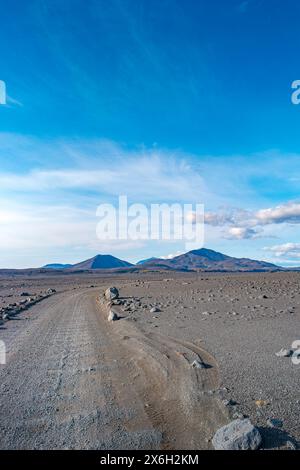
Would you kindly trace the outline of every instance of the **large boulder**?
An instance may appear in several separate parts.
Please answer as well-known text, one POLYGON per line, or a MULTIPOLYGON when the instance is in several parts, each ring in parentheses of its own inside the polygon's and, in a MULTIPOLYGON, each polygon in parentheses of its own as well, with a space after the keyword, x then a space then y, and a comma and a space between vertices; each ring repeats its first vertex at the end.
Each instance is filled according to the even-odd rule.
POLYGON ((118 298, 119 296, 119 292, 117 288, 115 287, 111 287, 107 289, 106 288, 105 295, 104 293, 106 299, 110 301, 118 298))
POLYGON ((213 445, 216 450, 254 450, 258 449, 262 442, 262 438, 257 428, 253 425, 249 419, 237 419, 224 426, 217 431, 212 440, 213 445))
POLYGON ((110 310, 108 317, 108 321, 117 321, 119 318, 118 314, 112 310, 110 310))

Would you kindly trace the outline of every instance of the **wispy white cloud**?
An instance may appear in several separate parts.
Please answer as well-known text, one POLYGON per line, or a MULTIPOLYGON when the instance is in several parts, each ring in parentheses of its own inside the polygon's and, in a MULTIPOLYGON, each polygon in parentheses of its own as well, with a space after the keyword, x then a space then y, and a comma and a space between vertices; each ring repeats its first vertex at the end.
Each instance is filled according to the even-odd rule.
POLYGON ((296 202, 291 202, 272 208, 263 209, 259 211, 255 215, 258 223, 265 224, 291 223, 300 223, 300 203, 296 202))
MULTIPOLYGON (((0 134, 3 143, 0 156, 13 166, 13 170, 0 171, 0 256, 2 266, 8 252, 12 252, 8 266, 24 266, 22 261, 24 252, 32 253, 31 263, 35 265, 42 258, 40 254, 44 252, 45 262, 51 259, 49 253, 72 252, 76 254, 78 250, 92 255, 98 252, 112 252, 126 258, 124 251, 141 249, 144 243, 139 241, 105 241, 97 239, 96 228, 99 220, 96 216, 97 206, 101 203, 117 203, 117 196, 124 194, 128 196, 128 203, 139 202, 147 204, 154 202, 202 202, 204 193, 206 194, 204 179, 195 170, 193 165, 183 153, 143 148, 127 150, 109 141, 67 141, 43 142, 27 137, 0 134), (9 157, 14 153, 23 164, 22 172, 16 160, 9 157)), ((74 262, 74 257, 67 259, 64 254, 63 261, 74 262)))
MULTIPOLYGON (((281 185, 286 184, 296 190, 298 182, 290 183, 290 177, 300 174, 299 155, 288 155, 282 167, 283 156, 279 153, 265 153, 261 155, 239 157, 193 156, 178 150, 139 147, 131 149, 103 139, 63 139, 52 141, 42 140, 26 136, 0 133, 0 160, 2 164, 0 172, 0 254, 3 258, 11 248, 16 258, 25 249, 35 254, 38 248, 46 253, 62 250, 100 251, 112 249, 124 251, 132 249, 134 244, 99 244, 96 235, 96 209, 99 203, 116 203, 118 195, 127 194, 129 203, 176 202, 205 203, 206 246, 230 244, 245 246, 242 240, 252 240, 247 246, 262 246, 260 240, 278 237, 283 243, 293 239, 295 226, 300 222, 300 203, 288 199, 276 204, 272 201, 279 179, 281 185), (277 180, 275 185, 271 180, 267 193, 265 179, 271 174, 277 180), (237 199, 241 207, 235 207, 237 199)), ((165 252, 175 253, 180 252, 181 246, 168 246, 165 252)), ((145 257, 142 251, 137 257, 145 257)), ((126 258, 126 253, 121 253, 122 257, 126 258)), ((248 253, 252 257, 259 255, 248 253)))
POLYGON ((296 258, 300 258, 300 243, 293 243, 289 242, 291 243, 285 243, 280 245, 276 245, 269 247, 265 247, 264 250, 267 251, 271 252, 277 257, 283 257, 283 256, 287 257, 296 258))
MULTIPOLYGON (((21 173, 17 172, 0 171, 0 191, 12 191, 21 193, 36 192, 51 192, 57 190, 76 190, 91 191, 112 196, 123 194, 133 197, 140 203, 142 199, 161 200, 185 200, 202 202, 206 189, 204 180, 191 163, 186 160, 186 156, 177 152, 161 151, 153 149, 148 150, 144 149, 130 151, 106 142, 99 141, 89 145, 83 142, 81 146, 77 143, 66 143, 64 149, 61 143, 56 144, 57 155, 55 161, 56 163, 59 154, 63 161, 69 160, 69 165, 57 169, 37 167, 21 173), (84 153, 89 163, 83 167, 84 153)), ((42 146, 35 151, 41 154, 51 156, 51 151, 48 145, 42 146)), ((21 142, 21 155, 31 151, 27 140, 21 142)))
POLYGON ((236 208, 224 210, 222 209, 218 212, 208 212, 205 216, 205 223, 212 226, 225 228, 225 238, 238 239, 247 239, 261 237, 263 234, 264 227, 273 225, 286 224, 300 224, 300 203, 291 201, 279 206, 263 209, 256 211, 252 211, 236 208))
POLYGON ((253 238, 257 236, 257 231, 250 228, 242 227, 230 227, 225 235, 225 238, 232 239, 242 240, 245 239, 249 239, 253 238))
POLYGON ((12 204, 9 200, 0 199, 0 206, 6 208, 0 210, 0 251, 1 267, 36 267, 44 264, 49 260, 64 261, 72 263, 99 252, 103 253, 132 251, 142 248, 144 242, 129 240, 98 240, 96 232, 97 219, 94 212, 71 206, 44 206, 38 203, 25 204, 17 203, 12 204))

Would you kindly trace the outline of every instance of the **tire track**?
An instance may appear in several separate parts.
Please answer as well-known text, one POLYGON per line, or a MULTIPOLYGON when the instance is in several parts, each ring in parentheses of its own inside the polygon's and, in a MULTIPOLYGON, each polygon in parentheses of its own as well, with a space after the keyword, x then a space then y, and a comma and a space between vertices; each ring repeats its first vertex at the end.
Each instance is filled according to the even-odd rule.
POLYGON ((1 331, 1 339, 10 338, 8 364, 0 370, 0 445, 2 449, 152 449, 209 448, 208 441, 215 429, 226 420, 223 409, 208 392, 218 386, 217 367, 211 356, 196 346, 157 334, 147 334, 125 319, 108 324, 106 307, 96 302, 99 295, 98 289, 80 289, 56 295, 29 309, 32 320, 22 330, 22 322, 18 323, 19 334, 9 335, 9 322, 6 330, 1 331), (212 368, 197 370, 191 367, 191 361, 200 357, 212 368))
POLYGON ((146 413, 154 427, 162 432, 163 437, 162 448, 187 449, 202 449, 209 448, 209 442, 216 429, 228 421, 228 413, 220 401, 212 394, 219 386, 219 371, 215 359, 208 353, 194 344, 182 341, 155 333, 145 333, 125 318, 116 322, 108 323, 106 319, 109 311, 109 304, 100 300, 98 304, 102 314, 102 327, 110 337, 115 351, 122 345, 123 357, 127 356, 131 371, 131 378, 142 401, 146 413), (208 366, 204 369, 195 369, 190 365, 197 359, 202 361, 208 366))

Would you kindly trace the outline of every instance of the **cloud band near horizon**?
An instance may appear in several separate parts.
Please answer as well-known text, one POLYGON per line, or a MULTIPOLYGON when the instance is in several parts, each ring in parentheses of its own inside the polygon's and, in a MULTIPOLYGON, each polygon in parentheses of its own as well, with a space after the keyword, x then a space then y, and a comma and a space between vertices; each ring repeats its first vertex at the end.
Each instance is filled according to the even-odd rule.
MULTIPOLYGON (((118 195, 127 194, 130 203, 150 204, 155 202, 200 203, 205 205, 206 246, 237 256, 246 256, 259 259, 266 256, 266 241, 276 238, 283 244, 296 244, 300 218, 300 203, 295 197, 299 188, 299 182, 294 178, 300 168, 298 155, 285 155, 283 168, 283 155, 277 151, 270 151, 259 154, 239 156, 212 156, 190 155, 178 150, 139 147, 130 149, 113 142, 102 140, 61 139, 50 141, 42 141, 32 137, 9 134, 0 134, 0 158, 7 161, 0 173, 0 198, 1 202, 0 219, 1 229, 0 240, 2 263, 18 267, 29 261, 20 261, 20 252, 35 265, 41 261, 69 261, 95 254, 95 250, 102 252, 110 249, 122 258, 129 257, 132 261, 152 255, 163 256, 182 251, 182 245, 164 244, 154 247, 150 244, 117 243, 104 246, 95 239, 96 209, 100 203, 115 203, 118 195), (283 198, 276 190, 280 181, 281 187, 289 187, 283 198), (9 257, 6 250, 11 250, 16 254, 9 257), (232 166, 236 164, 236 172, 231 171, 232 166), (23 162, 22 169, 18 165, 18 160, 23 162), (267 180, 268 187, 261 183, 267 180), (14 160, 8 157, 13 154, 14 160), (38 248, 36 256, 34 248, 38 248)), ((297 247, 282 253, 285 262, 294 262, 297 258, 297 247)), ((268 261, 274 261, 277 252, 270 248, 268 261)))

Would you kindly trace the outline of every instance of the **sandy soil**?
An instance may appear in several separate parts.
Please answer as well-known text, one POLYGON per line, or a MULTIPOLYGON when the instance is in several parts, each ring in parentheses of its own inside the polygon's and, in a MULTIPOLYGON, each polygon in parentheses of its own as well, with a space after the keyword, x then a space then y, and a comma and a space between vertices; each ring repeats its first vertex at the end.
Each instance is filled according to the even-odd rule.
POLYGON ((293 341, 300 339, 300 273, 288 273, 225 275, 142 273, 138 275, 117 275, 109 278, 99 274, 65 276, 0 278, 0 292, 3 304, 17 302, 21 292, 40 293, 50 288, 56 289, 57 293, 26 310, 0 326, 0 340, 4 340, 7 348, 7 364, 0 367, 0 448, 157 449, 203 449, 212 447, 210 442, 215 430, 234 416, 247 415, 260 429, 264 438, 264 448, 285 448, 287 440, 297 443, 300 439, 299 413, 300 409, 299 384, 300 367, 293 364, 290 358, 279 358, 274 354, 283 347, 289 349, 293 341), (120 291, 121 304, 114 307, 122 318, 114 323, 107 322, 107 306, 98 300, 105 288, 114 284, 120 291), (283 428, 270 428, 267 418, 277 418, 283 421, 283 428), (203 369, 194 369, 191 364, 198 358, 208 366, 203 369), (151 313, 150 309, 155 305, 159 311, 151 313))

